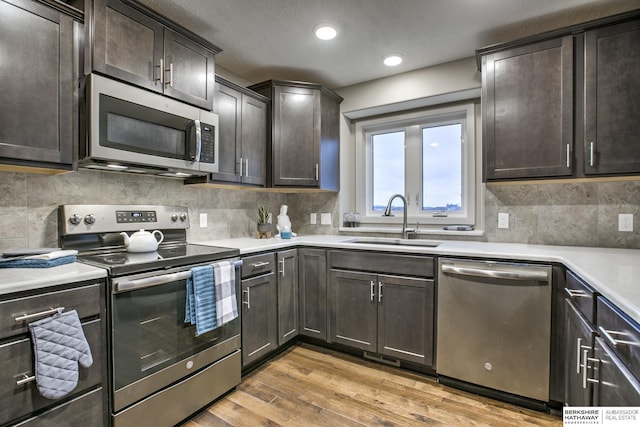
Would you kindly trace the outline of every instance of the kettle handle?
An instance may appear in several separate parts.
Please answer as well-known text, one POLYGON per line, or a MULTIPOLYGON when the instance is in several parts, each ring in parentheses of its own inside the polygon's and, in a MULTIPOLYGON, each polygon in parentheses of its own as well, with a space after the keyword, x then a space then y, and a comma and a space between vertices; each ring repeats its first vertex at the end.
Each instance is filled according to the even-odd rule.
POLYGON ((158 241, 158 244, 162 243, 164 237, 163 233, 159 230, 154 230, 152 233, 155 237, 156 233, 159 234, 160 237, 158 241))

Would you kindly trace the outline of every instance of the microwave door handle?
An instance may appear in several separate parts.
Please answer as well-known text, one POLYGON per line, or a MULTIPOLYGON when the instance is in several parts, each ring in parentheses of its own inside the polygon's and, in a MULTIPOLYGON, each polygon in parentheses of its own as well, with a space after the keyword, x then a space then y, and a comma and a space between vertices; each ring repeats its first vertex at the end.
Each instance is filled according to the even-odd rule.
POLYGON ((195 148, 190 144, 189 150, 190 148, 189 158, 191 161, 198 162, 200 161, 202 145, 200 120, 197 119, 192 122, 192 124, 195 130, 195 148))

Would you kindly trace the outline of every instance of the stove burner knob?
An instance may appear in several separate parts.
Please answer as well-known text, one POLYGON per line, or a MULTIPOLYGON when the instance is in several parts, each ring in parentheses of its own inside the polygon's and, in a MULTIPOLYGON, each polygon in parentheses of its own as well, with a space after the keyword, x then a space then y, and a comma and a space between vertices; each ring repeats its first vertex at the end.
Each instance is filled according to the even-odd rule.
POLYGON ((82 220, 82 216, 76 213, 72 215, 71 215, 69 219, 69 223, 70 223, 73 225, 79 225, 82 220))
POLYGON ((96 216, 93 214, 87 214, 84 218, 84 220, 85 224, 90 225, 95 223, 96 221, 96 216))
POLYGON ((186 221, 187 217, 187 213, 183 212, 182 211, 179 215, 180 220, 182 221, 186 221))
POLYGON ((176 213, 172 213, 171 215, 171 219, 174 223, 175 222, 178 220, 178 214, 176 213))

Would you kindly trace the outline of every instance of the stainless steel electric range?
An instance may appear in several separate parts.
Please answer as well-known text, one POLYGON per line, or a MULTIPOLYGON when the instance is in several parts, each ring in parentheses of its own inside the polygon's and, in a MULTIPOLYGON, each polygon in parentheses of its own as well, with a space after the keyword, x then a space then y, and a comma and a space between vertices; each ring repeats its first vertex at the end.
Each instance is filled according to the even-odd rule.
POLYGON ((186 282, 192 267, 229 259, 236 263, 236 303, 240 294, 239 251, 235 249, 188 244, 185 238, 189 223, 188 208, 177 206, 128 205, 64 205, 59 208, 60 247, 79 250, 78 261, 104 268, 108 271, 107 301, 110 396, 110 407, 114 426, 153 426, 174 425, 236 386, 240 381, 241 370, 239 317, 211 331, 196 337, 195 327, 185 321, 186 282), (121 232, 133 232, 140 229, 159 230, 165 235, 156 252, 128 253, 121 232))

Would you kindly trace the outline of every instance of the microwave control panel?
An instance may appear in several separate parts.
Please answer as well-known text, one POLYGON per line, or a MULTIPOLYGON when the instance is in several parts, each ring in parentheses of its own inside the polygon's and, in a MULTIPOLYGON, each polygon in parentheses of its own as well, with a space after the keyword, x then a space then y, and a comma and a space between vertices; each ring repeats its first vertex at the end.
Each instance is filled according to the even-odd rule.
POLYGON ((214 126, 205 123, 201 123, 201 145, 200 162, 209 163, 215 163, 215 130, 214 126))

